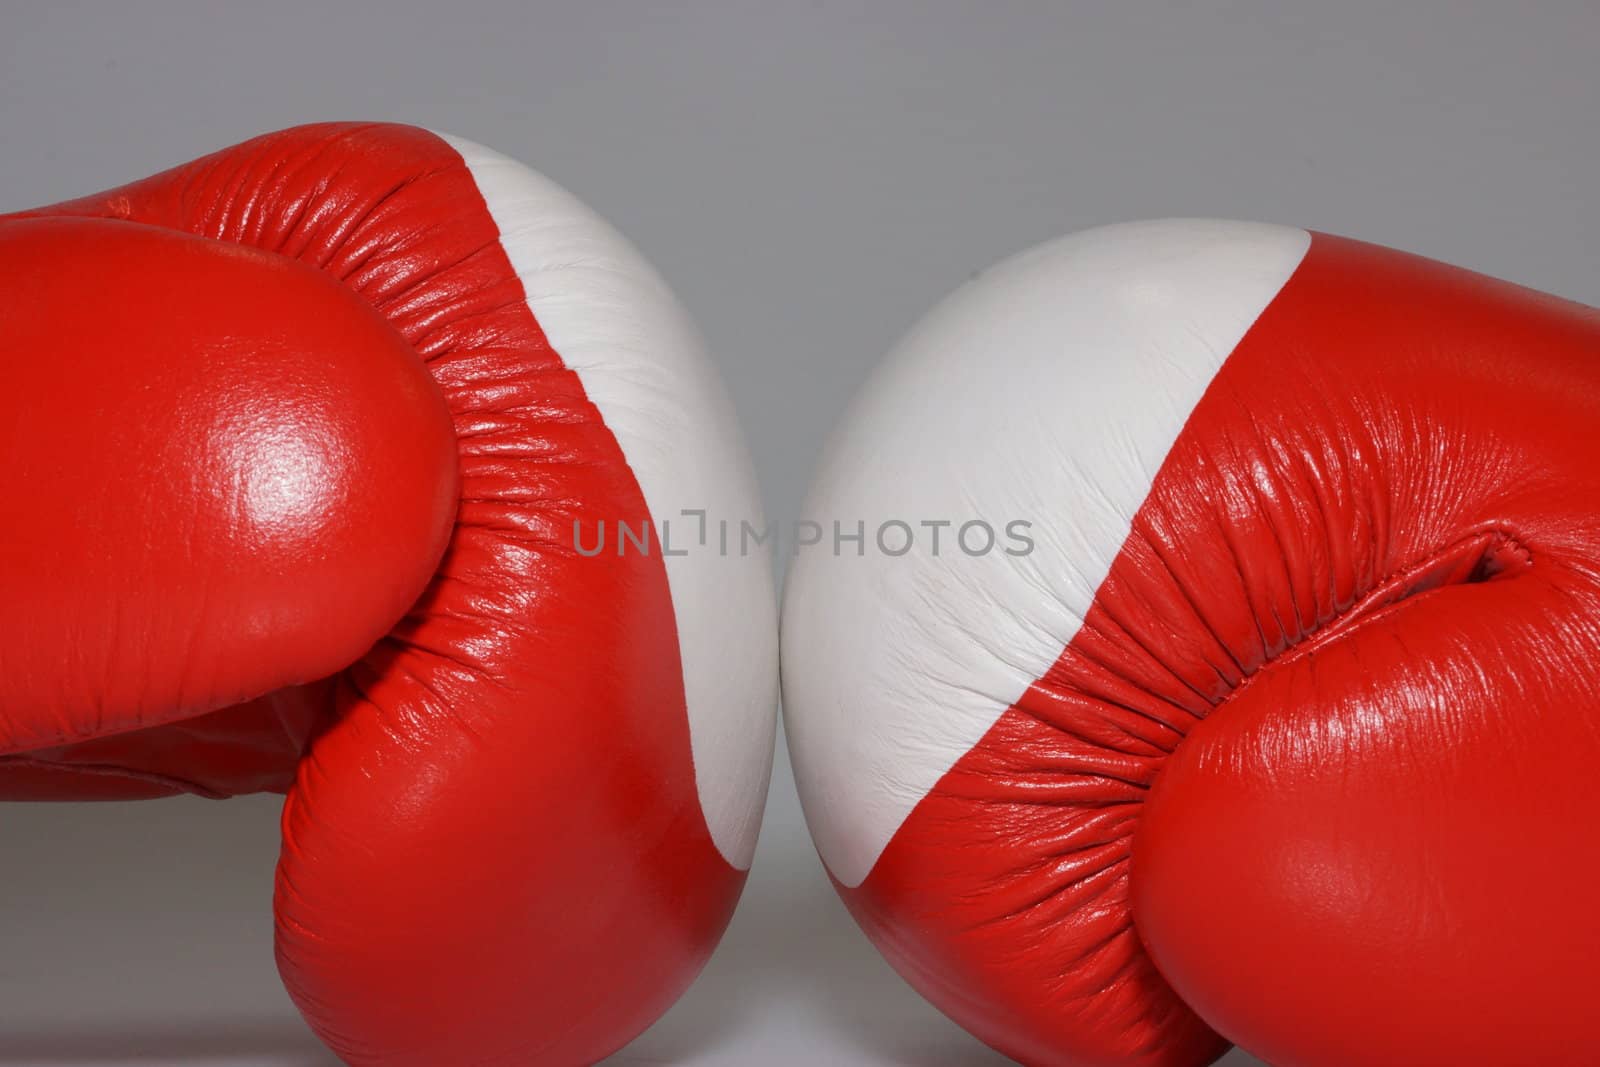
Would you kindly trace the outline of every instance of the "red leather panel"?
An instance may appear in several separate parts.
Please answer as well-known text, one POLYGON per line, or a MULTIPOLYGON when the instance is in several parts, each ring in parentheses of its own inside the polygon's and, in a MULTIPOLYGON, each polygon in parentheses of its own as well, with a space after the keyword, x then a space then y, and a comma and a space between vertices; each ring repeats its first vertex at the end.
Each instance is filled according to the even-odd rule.
POLYGON ((0 629, 8 708, 0 724, 0 753, 56 746, 186 718, 340 670, 372 646, 412 604, 434 572, 453 521, 458 494, 454 435, 442 394, 404 339, 370 306, 325 273, 282 256, 168 229, 101 219, 55 218, 0 221, 0 355, 6 374, 0 525, 5 531, 0 592, 10 609, 0 629))

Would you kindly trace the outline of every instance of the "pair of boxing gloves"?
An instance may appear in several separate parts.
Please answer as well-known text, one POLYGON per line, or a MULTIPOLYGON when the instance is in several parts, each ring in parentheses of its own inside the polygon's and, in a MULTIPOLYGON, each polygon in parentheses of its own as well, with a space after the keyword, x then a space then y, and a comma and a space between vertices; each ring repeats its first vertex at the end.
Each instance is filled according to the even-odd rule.
MULTIPOLYGON (((793 552, 781 623, 785 719, 802 798, 821 857, 854 916, 903 976, 958 1023, 1019 1062, 1076 1067, 1194 1067, 1238 1043, 1277 1067, 1600 1062, 1592 1008, 1600 838, 1600 317, 1592 310, 1395 251, 1269 224, 1172 221, 1106 227, 1041 246, 978 276, 930 314, 877 372, 830 443, 805 513, 817 535, 793 552)), ((112 192, 0 217, 1 516, 0 798, 37 801, 286 793, 275 900, 279 970, 310 1025, 347 1063, 408 1065, 588 1063, 624 1045, 674 1001, 715 947, 752 859, 772 754, 779 632, 756 488, 733 415, 689 322, 658 277, 616 233, 547 179, 474 143, 394 125, 315 125, 261 137, 112 192)))

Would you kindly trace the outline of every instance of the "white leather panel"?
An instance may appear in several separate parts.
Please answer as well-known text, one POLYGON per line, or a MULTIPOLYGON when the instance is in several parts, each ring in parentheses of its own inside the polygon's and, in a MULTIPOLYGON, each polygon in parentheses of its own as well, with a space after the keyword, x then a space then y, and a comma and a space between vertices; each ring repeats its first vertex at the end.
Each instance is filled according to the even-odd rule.
MULTIPOLYGON (((859 886, 913 807, 1057 658, 1076 632, 1168 450, 1217 369, 1300 263, 1311 240, 1304 230, 1238 222, 1169 220, 1104 227, 1038 246, 989 270, 950 296, 915 328, 877 371, 828 445, 805 512, 828 533, 791 563, 782 631, 785 722, 805 811, 823 860, 843 885, 859 886), (971 556, 951 541, 961 523, 985 520, 999 535, 993 551, 971 556), (889 556, 873 542, 879 524, 899 520, 918 533, 914 550, 889 556), (868 535, 862 555, 851 541, 833 551, 833 522, 851 534, 863 520, 868 535), (1016 521, 1031 522, 1032 551, 1004 531, 1016 521), (926 522, 950 521, 935 555, 926 522)), ((895 527, 887 545, 898 550, 906 536, 895 527)), ((983 531, 974 527, 968 547, 982 547, 983 531)))

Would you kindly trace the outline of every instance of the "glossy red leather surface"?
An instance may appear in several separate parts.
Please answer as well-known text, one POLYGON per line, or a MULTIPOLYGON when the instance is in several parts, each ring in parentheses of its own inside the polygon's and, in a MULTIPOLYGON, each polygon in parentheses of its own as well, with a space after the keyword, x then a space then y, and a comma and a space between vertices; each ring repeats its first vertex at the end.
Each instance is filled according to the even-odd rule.
POLYGON ((36 749, 162 725, 339 671, 371 647, 409 607, 433 575, 454 518, 458 490, 454 435, 442 394, 408 344, 383 317, 329 275, 285 257, 169 229, 103 219, 53 218, 0 223, 0 362, 7 368, 5 464, 0 467, 0 523, 6 531, 5 600, 13 609, 0 631, 5 652, 7 715, 0 723, 0 752, 36 749))
POLYGON ((1600 797, 1593 775, 1600 740, 1600 313, 1480 276, 1373 246, 1316 235, 1305 260, 1217 373, 1162 466, 1080 630, 1057 661, 917 805, 859 888, 840 887, 850 908, 899 971, 954 1019, 1020 1062, 1068 1067, 1190 1067, 1215 1060, 1233 1040, 1277 1067, 1600 1063, 1590 1001, 1600 937, 1593 887, 1600 878, 1600 797))
MULTIPOLYGON (((29 588, 56 596, 58 623, 28 638, 27 707, 7 689, 6 736, 36 750, 0 762, 0 792, 19 797, 288 789, 277 876, 278 961, 287 987, 315 1029, 348 1063, 419 1064, 593 1062, 628 1041, 672 1002, 708 956, 735 902, 744 877, 714 848, 694 789, 675 618, 659 551, 582 559, 572 549, 573 520, 646 523, 650 517, 627 458, 530 311, 494 221, 456 149, 429 132, 390 125, 303 126, 246 143, 118 190, 0 221, 0 242, 43 241, 3 260, 65 301, 72 265, 98 281, 60 309, 1 303, 34 339, 20 349, 6 338, 31 387, 7 393, 10 423, 67 440, 84 432, 70 472, 51 467, 50 453, 15 437, 6 453, 28 461, 4 483, 8 520, 41 521, 30 550, 60 561, 29 588), (218 439, 166 414, 173 395, 192 397, 209 427, 238 396, 280 413, 293 438, 327 441, 351 477, 317 509, 318 521, 239 524, 237 468, 212 463, 218 439), (337 382, 314 415, 298 399, 292 368, 337 382), (119 398, 140 398, 124 419, 86 429, 57 420, 117 414, 119 398), (15 495, 16 478, 61 481, 43 499, 15 495), (86 671, 68 634, 106 650, 86 671), (136 520, 164 531, 157 543, 140 540, 136 520), (104 522, 128 523, 129 535, 109 538, 104 522)), ((219 434, 273 440, 280 414, 219 434)), ((6 562, 7 582, 20 582, 27 555, 6 562)))
POLYGON ((1593 885, 1600 880, 1600 796, 1592 769, 1600 748, 1600 312, 1398 254, 1318 236, 1307 261, 1224 368, 1141 516, 1141 533, 1171 538, 1182 518, 1184 480, 1236 501, 1248 477, 1254 506, 1230 510, 1228 534, 1246 568, 1208 566, 1193 541, 1168 560, 1166 587, 1206 590, 1206 629, 1252 673, 1175 750, 1156 780, 1134 841, 1133 918, 1157 965, 1200 1016, 1268 1062, 1293 1067, 1600 1062, 1600 1041, 1587 1004, 1600 937, 1593 885), (1265 445, 1291 462, 1227 470, 1217 460, 1265 445))

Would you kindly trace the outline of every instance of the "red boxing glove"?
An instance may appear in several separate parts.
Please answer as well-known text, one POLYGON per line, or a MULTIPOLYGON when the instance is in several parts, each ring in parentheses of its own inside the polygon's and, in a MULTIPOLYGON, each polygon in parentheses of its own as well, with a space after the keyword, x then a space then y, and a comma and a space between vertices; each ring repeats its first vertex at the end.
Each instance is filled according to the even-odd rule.
POLYGON ((1175 221, 1108 227, 1043 246, 983 274, 931 313, 880 371, 830 446, 807 512, 812 520, 866 524, 867 552, 803 552, 789 574, 783 637, 786 720, 804 804, 821 853, 857 919, 909 982, 984 1041, 1026 1063, 1085 1067, 1188 1067, 1212 1061, 1233 1041, 1278 1067, 1600 1063, 1590 1004, 1600 933, 1593 890, 1600 872, 1600 398, 1600 313, 1475 274, 1369 245, 1268 225, 1175 221))
POLYGON ((102 799, 287 792, 276 896, 279 966, 292 996, 323 1039, 351 1064, 580 1063, 606 1056, 647 1026, 689 983, 721 934, 749 867, 770 767, 776 645, 768 563, 757 555, 709 551, 681 510, 759 524, 757 495, 730 407, 683 312, 636 251, 568 194, 524 167, 473 144, 397 125, 318 125, 267 135, 119 190, 0 219, 0 353, 9 383, 0 404, 0 594, 9 609, 0 627, 0 796, 15 799, 102 799))

